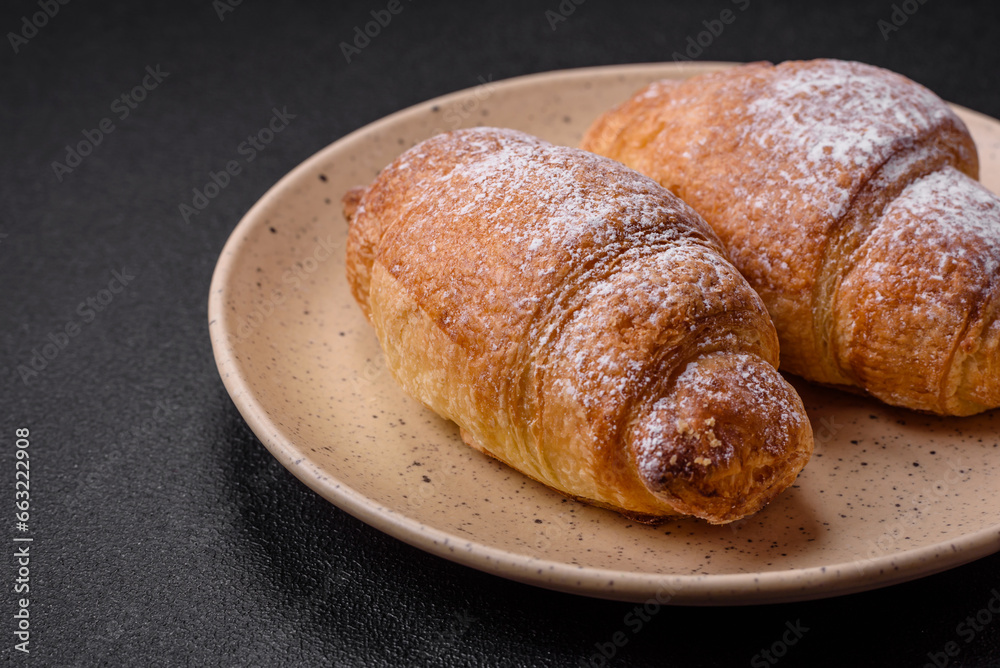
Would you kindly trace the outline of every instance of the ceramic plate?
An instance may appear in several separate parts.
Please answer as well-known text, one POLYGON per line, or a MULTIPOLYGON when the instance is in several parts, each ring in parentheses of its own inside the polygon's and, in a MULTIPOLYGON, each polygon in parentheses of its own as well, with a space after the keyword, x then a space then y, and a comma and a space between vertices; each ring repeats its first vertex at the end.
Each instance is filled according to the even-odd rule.
MULTIPOLYGON (((249 211, 228 240, 213 276, 209 305, 210 332, 219 370, 232 399, 255 433, 278 460, 315 491, 364 522, 428 552, 494 574, 547 588, 612 599, 683 604, 744 604, 819 598, 885 586, 957 566, 1000 548, 1000 411, 962 420, 929 417, 792 380, 803 396, 816 434, 815 456, 795 484, 755 517, 725 527, 684 519, 653 527, 633 523, 611 512, 573 502, 462 444, 455 425, 439 418, 403 394, 387 371, 374 334, 349 294, 344 266, 346 227, 338 201, 349 187, 367 183, 404 149, 440 131, 487 124, 517 128, 560 144, 576 145, 594 117, 655 78, 689 76, 728 66, 718 63, 613 66, 546 73, 493 83, 487 72, 475 87, 411 107, 365 127, 323 149, 284 177, 249 211)), ((1000 191, 1000 121, 958 108, 978 141, 986 186, 1000 191)))

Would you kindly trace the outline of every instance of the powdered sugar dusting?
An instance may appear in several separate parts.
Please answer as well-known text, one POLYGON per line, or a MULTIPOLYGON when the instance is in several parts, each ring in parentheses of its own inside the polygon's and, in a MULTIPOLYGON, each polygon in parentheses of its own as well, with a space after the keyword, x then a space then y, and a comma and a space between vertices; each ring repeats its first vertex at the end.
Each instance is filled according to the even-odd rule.
POLYGON ((488 128, 476 128, 441 135, 413 148, 387 169, 386 179, 393 180, 400 171, 408 187, 398 195, 407 200, 402 212, 409 241, 392 254, 399 257, 390 269, 397 276, 424 272, 423 254, 435 253, 448 270, 445 274, 415 278, 413 282, 426 287, 428 309, 441 312, 443 324, 458 323, 448 315, 462 313, 462 325, 480 323, 476 332, 511 332, 506 344, 514 345, 533 320, 539 319, 538 309, 559 298, 559 290, 582 281, 631 247, 664 246, 692 242, 719 248, 715 235, 686 204, 664 192, 658 184, 612 161, 575 149, 555 146, 519 132, 488 128), (469 244, 490 251, 477 260, 469 252, 469 244), (494 309, 494 301, 514 302, 516 308, 494 309), (473 289, 485 299, 469 305, 468 296, 473 289))
POLYGON ((780 66, 747 108, 753 123, 749 134, 758 145, 787 157, 780 170, 768 170, 765 176, 769 184, 787 192, 801 193, 805 204, 835 220, 841 217, 857 188, 893 153, 914 143, 945 119, 958 120, 944 102, 930 91, 891 73, 854 62, 828 60, 813 62, 810 67, 780 66))
MULTIPOLYGON (((597 156, 564 147, 558 147, 514 131, 492 130, 488 133, 471 131, 462 137, 460 161, 451 169, 440 174, 435 181, 443 188, 457 188, 476 193, 462 206, 449 213, 458 218, 479 217, 497 225, 491 233, 502 237, 522 252, 533 253, 554 242, 574 253, 582 237, 595 244, 621 243, 630 234, 648 232, 666 239, 678 237, 677 230, 657 224, 666 216, 677 216, 688 208, 680 202, 665 202, 656 196, 659 186, 652 181, 636 174, 628 179, 631 188, 612 199, 587 186, 602 178, 617 182, 623 179, 623 171, 597 156), (511 217, 507 213, 515 200, 527 208, 526 215, 511 217), (611 220, 621 220, 622 226, 607 223, 611 220)), ((433 187, 425 197, 441 190, 433 187)), ((523 264, 530 269, 530 261, 523 264)))
POLYGON ((921 236, 927 248, 943 248, 942 260, 948 257, 963 258, 977 264, 983 273, 992 274, 1000 265, 1000 199, 980 184, 953 168, 947 168, 928 175, 908 185, 901 194, 886 210, 884 215, 892 215, 898 211, 905 211, 916 220, 923 221, 914 231, 921 236), (961 239, 963 244, 952 249, 946 241, 961 239), (969 247, 976 252, 968 252, 969 247))
POLYGON ((767 422, 768 432, 763 440, 765 449, 777 456, 781 454, 785 445, 795 440, 794 435, 802 429, 806 418, 797 402, 795 393, 780 388, 782 381, 772 368, 762 363, 759 357, 743 353, 735 353, 730 356, 728 373, 724 382, 716 375, 705 372, 701 361, 696 360, 688 363, 675 381, 678 390, 660 399, 654 404, 644 425, 642 437, 636 441, 637 460, 645 477, 654 478, 662 467, 658 453, 662 452, 664 442, 672 439, 676 433, 706 434, 713 456, 713 463, 726 466, 739 454, 731 446, 727 447, 713 434, 718 422, 715 418, 697 421, 689 417, 705 413, 706 406, 732 404, 737 395, 743 409, 758 415, 772 415, 776 418, 767 422))
POLYGON ((718 253, 698 245, 678 245, 654 252, 644 249, 631 249, 624 253, 615 271, 598 282, 585 286, 569 322, 561 326, 561 335, 552 359, 571 361, 570 373, 556 374, 558 388, 588 409, 612 406, 625 407, 636 387, 647 382, 659 348, 670 347, 695 336, 707 345, 716 345, 728 337, 732 346, 739 347, 739 337, 731 328, 701 332, 704 322, 724 313, 733 306, 728 296, 746 286, 730 264, 718 253), (673 332, 671 339, 663 340, 663 332, 673 332))
POLYGON ((986 295, 1000 277, 1000 199, 979 184, 953 168, 946 168, 914 181, 884 210, 883 219, 889 223, 876 229, 869 242, 860 250, 869 256, 864 265, 864 280, 875 287, 875 299, 882 300, 879 286, 891 293, 901 289, 901 283, 911 286, 905 291, 914 293, 909 301, 911 316, 929 331, 938 326, 954 327, 964 319, 974 297, 986 295), (908 248, 919 254, 913 260, 903 261, 908 248), (959 276, 961 285, 950 286, 959 276), (959 299, 960 293, 966 293, 966 299, 959 299))
POLYGON ((924 87, 887 70, 855 62, 816 60, 777 65, 751 64, 692 79, 676 87, 653 86, 608 116, 604 126, 615 131, 589 134, 598 149, 654 176, 703 214, 726 245, 730 258, 764 299, 781 338, 783 367, 805 377, 832 383, 852 383, 835 364, 816 361, 830 360, 828 346, 833 336, 827 301, 856 258, 854 251, 866 238, 886 201, 905 186, 905 180, 948 165, 974 175, 977 162, 974 145, 965 126, 947 104, 924 87))

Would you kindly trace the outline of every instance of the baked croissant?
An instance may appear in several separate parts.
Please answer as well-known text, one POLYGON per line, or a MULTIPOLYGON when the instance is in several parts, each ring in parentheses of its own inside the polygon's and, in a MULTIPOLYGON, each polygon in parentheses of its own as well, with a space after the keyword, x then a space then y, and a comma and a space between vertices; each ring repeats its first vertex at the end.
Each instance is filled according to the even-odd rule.
POLYGON ((800 398, 777 371, 778 341, 761 300, 723 255, 717 238, 695 212, 656 183, 611 160, 507 130, 481 128, 441 134, 410 149, 382 171, 366 190, 355 189, 345 197, 345 214, 350 222, 346 269, 353 294, 375 329, 393 375, 407 392, 440 415, 456 422, 466 443, 568 496, 618 511, 642 522, 684 513, 722 524, 757 511, 793 481, 812 453, 812 432, 800 398))
POLYGON ((854 62, 820 60, 780 64, 756 63, 687 80, 656 82, 594 122, 581 146, 650 175, 695 208, 718 233, 734 263, 763 298, 776 326, 781 346, 782 368, 811 380, 860 389, 888 403, 942 414, 967 415, 1000 406, 1000 201, 976 181, 978 166, 975 144, 963 123, 942 100, 920 85, 890 71, 854 62))

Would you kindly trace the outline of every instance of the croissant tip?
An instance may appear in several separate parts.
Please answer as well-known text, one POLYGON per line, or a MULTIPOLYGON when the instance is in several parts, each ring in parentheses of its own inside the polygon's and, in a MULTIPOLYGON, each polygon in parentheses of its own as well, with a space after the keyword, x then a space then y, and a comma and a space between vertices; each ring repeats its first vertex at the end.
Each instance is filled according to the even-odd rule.
POLYGON ((770 363, 755 355, 739 353, 718 353, 696 359, 676 380, 667 394, 637 423, 631 438, 638 470, 648 490, 677 511, 696 516, 714 524, 725 524, 754 514, 793 482, 812 454, 812 430, 798 395, 770 363))

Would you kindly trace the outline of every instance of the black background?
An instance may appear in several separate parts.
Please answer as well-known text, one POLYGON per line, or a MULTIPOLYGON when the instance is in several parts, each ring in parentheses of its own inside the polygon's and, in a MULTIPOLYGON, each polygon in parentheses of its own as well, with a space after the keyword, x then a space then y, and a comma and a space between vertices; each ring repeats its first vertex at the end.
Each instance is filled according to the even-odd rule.
MULTIPOLYGON (((286 171, 337 138, 398 109, 441 94, 521 74, 581 66, 667 60, 732 2, 635 2, 587 0, 552 29, 545 10, 559 11, 559 1, 444 3, 402 0, 403 10, 348 64, 339 45, 387 3, 268 2, 245 0, 221 18, 213 2, 73 2, 65 5, 15 53, 8 36, 0 46, 0 255, 1 541, 13 546, 14 432, 19 426, 31 429, 31 655, 37 665, 585 665, 620 630, 627 640, 607 665, 750 666, 759 651, 780 640, 788 622, 808 629, 779 665, 922 666, 954 640, 961 652, 950 665, 1000 665, 1000 617, 967 640, 956 626, 985 606, 1000 585, 1000 555, 889 589, 823 601, 758 607, 662 609, 637 634, 624 620, 635 605, 582 598, 517 584, 427 555, 368 527, 309 491, 271 457, 240 418, 216 372, 206 325, 208 285, 219 251, 244 212, 286 171), (240 142, 266 124, 276 106, 296 117, 189 225, 177 209, 235 154, 240 142), (52 164, 107 116, 115 128, 71 173, 55 174, 52 164), (82 329, 36 376, 23 380, 17 369, 72 320, 82 329), (110 105, 157 65, 169 75, 122 121, 110 105), (76 309, 124 269, 136 278, 88 323, 76 309)), ((779 60, 825 56, 862 60, 902 72, 952 101, 1000 118, 1000 14, 997 3, 967 4, 910 0, 911 17, 885 39, 877 22, 892 19, 893 3, 768 3, 755 0, 700 54, 703 60, 779 60)), ((0 656, 14 663, 29 658, 13 650, 15 558, 0 557, 0 656)), ((40 11, 36 1, 4 2, 0 32, 21 32, 22 18, 40 11)))

